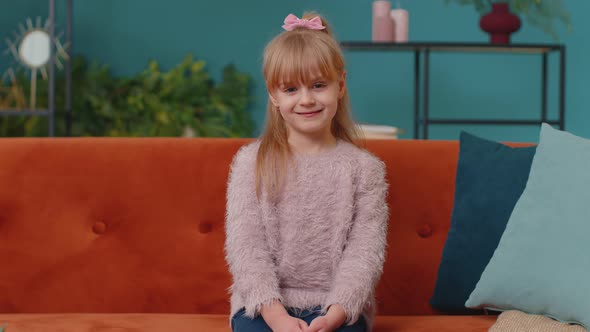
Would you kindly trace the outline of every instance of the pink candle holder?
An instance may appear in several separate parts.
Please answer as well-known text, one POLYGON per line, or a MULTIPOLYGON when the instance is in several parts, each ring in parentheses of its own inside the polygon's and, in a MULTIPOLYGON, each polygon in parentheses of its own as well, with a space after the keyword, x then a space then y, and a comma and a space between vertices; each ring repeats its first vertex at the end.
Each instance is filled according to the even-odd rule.
POLYGON ((394 42, 394 28, 393 21, 390 14, 391 9, 391 5, 389 1, 383 0, 377 0, 373 1, 372 12, 373 15, 372 20, 372 40, 375 42, 394 42))
POLYGON ((401 43, 408 42, 409 26, 409 16, 408 11, 400 8, 391 10, 391 17, 393 22, 394 30, 394 42, 401 43))

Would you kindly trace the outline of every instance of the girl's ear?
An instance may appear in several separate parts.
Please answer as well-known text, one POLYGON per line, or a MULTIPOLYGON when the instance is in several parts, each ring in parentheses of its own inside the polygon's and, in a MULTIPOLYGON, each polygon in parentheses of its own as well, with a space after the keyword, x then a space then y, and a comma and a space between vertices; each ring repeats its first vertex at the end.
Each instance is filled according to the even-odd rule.
POLYGON ((269 94, 269 98, 274 107, 277 108, 279 107, 279 104, 273 96, 269 94))
POLYGON ((280 106, 279 105, 277 101, 268 90, 269 101, 270 100, 272 104, 276 107, 280 106))
POLYGON ((346 71, 343 71, 341 79, 339 81, 339 98, 341 98, 343 97, 346 90, 346 71))

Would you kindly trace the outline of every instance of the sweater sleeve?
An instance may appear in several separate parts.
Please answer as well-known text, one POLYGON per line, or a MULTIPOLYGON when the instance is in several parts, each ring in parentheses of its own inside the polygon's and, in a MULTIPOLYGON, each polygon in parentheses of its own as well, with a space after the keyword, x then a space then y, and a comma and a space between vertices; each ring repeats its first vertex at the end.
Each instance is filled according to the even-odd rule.
POLYGON ((388 185, 385 179, 385 170, 384 163, 377 159, 371 158, 368 163, 362 163, 361 172, 356 190, 355 207, 355 214, 341 261, 335 274, 335 278, 325 304, 325 311, 330 305, 341 304, 347 316, 346 322, 350 325, 356 322, 373 294, 377 283, 382 273, 387 239, 388 209, 386 200, 388 185))
POLYGON ((234 158, 230 170, 227 192, 226 217, 225 229, 226 233, 225 252, 230 272, 233 278, 231 292, 240 297, 245 305, 245 315, 252 318, 259 314, 262 305, 271 303, 275 300, 281 300, 276 267, 268 246, 262 221, 259 202, 256 196, 255 183, 255 166, 256 150, 250 145, 240 149, 234 158))

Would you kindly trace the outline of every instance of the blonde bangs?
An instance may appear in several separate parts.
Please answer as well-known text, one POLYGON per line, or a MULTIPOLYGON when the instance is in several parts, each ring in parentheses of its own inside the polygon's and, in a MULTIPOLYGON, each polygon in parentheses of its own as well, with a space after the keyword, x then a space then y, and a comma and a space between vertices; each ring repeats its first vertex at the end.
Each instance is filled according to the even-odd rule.
POLYGON ((311 82, 312 80, 320 78, 328 80, 335 80, 340 76, 338 71, 343 65, 333 63, 334 56, 331 51, 330 47, 320 38, 304 38, 303 33, 299 35, 291 35, 287 38, 277 39, 275 45, 270 45, 265 60, 264 76, 267 80, 267 87, 272 90, 284 83, 292 83, 303 84, 311 82))

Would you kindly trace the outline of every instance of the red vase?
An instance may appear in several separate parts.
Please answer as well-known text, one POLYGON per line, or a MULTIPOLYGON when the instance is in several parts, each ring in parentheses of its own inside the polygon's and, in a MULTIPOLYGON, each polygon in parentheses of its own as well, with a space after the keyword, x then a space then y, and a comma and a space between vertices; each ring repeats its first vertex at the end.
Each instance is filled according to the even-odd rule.
POLYGON ((510 35, 521 27, 521 19, 516 15, 510 13, 508 3, 493 3, 491 12, 481 17, 480 24, 481 29, 489 33, 491 37, 491 44, 506 44, 510 43, 510 35))

